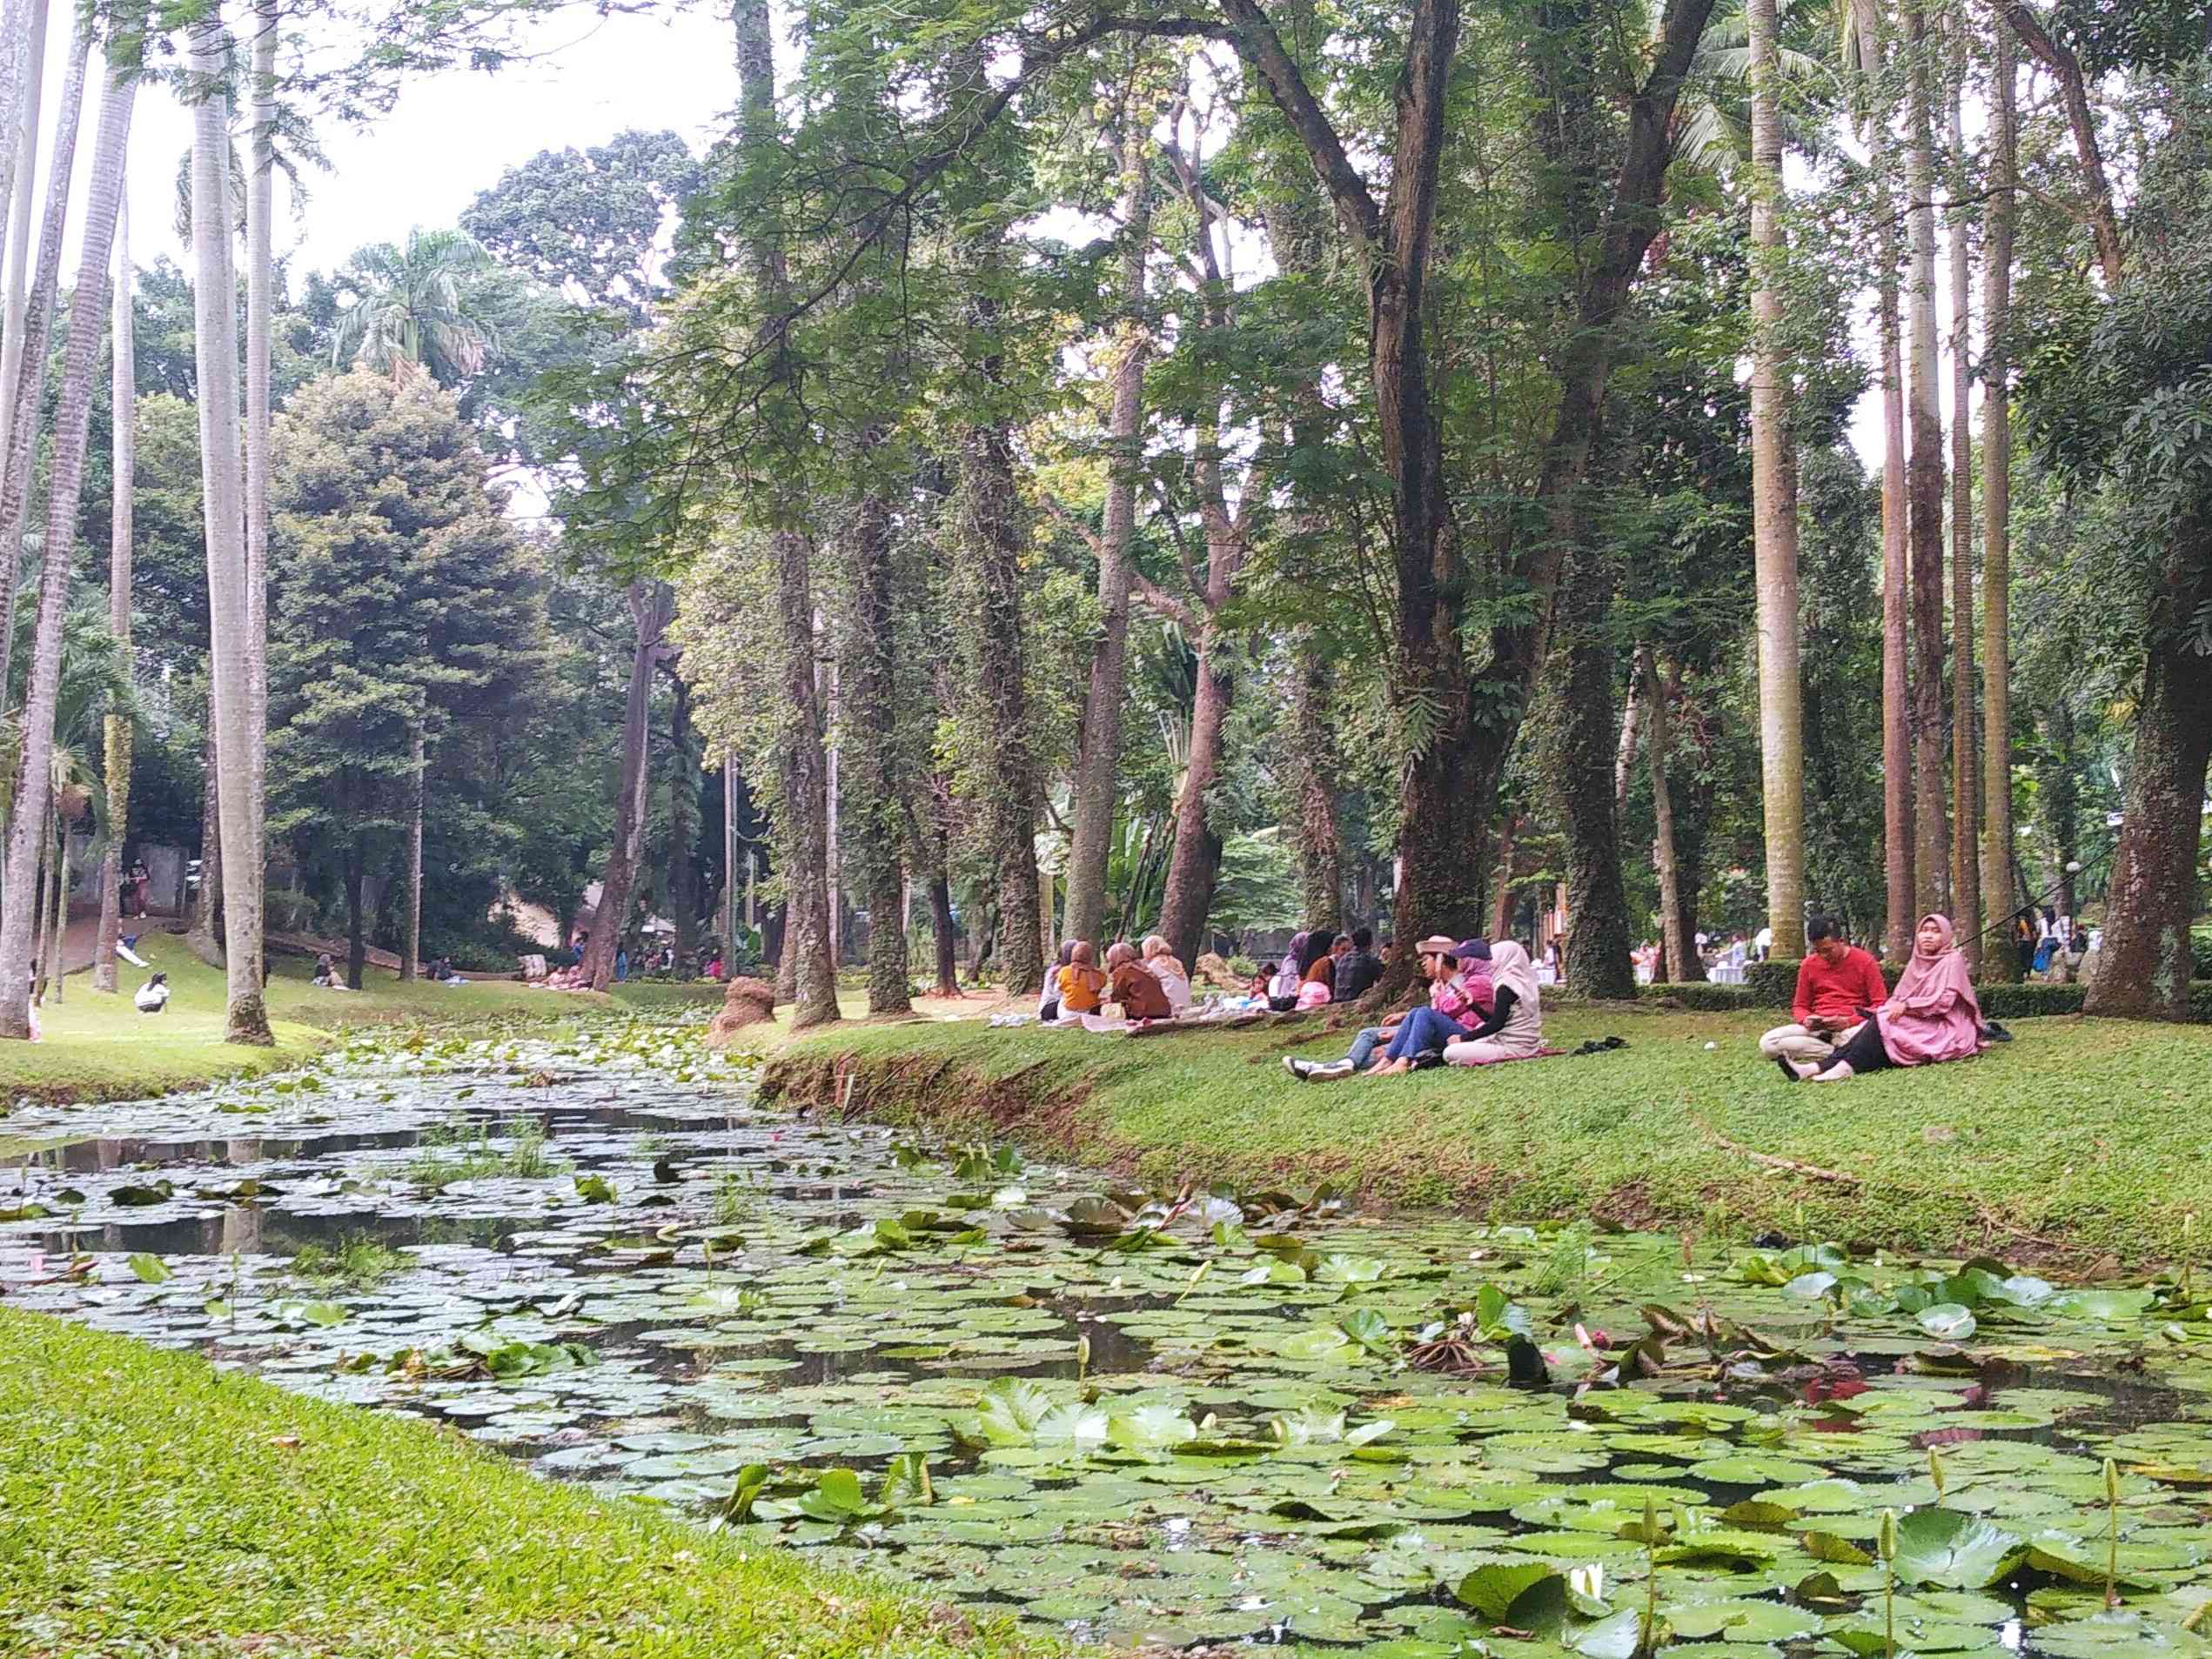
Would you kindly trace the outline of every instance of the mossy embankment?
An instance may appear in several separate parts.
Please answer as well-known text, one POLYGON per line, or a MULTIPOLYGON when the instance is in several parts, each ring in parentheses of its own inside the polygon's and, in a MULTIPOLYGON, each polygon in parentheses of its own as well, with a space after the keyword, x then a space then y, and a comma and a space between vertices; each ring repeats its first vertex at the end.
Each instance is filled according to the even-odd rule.
POLYGON ((2189 1209, 2212 1214, 2212 1164, 2202 1157, 2203 1111, 2212 1087, 2212 1030, 2064 1017, 2021 1021, 2015 1040, 1974 1060, 1820 1087, 1788 1085, 1754 1046, 1772 1015, 1661 1013, 1565 1007, 1547 1020, 1547 1038, 1563 1049, 1614 1034, 1628 1046, 1603 1054, 1312 1086, 1291 1080, 1280 1060, 1342 1054, 1350 1034, 1313 1022, 1132 1039, 951 1020, 834 1029, 791 1040, 768 1060, 766 1089, 787 1101, 958 1135, 985 1134, 1163 1182, 1347 1183, 1375 1202, 1451 1205, 1489 1220, 1596 1217, 1715 1234, 1773 1228, 1932 1251, 1981 1251, 2093 1267, 2109 1254, 2138 1267, 2168 1256, 2189 1209))

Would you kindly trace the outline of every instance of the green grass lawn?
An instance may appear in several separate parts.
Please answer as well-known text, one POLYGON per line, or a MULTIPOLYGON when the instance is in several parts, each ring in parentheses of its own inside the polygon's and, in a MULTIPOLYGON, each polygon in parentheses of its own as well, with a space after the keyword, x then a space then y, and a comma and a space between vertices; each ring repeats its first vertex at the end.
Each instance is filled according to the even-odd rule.
POLYGON ((781 1553, 747 1552, 690 1524, 533 1477, 519 1465, 424 1424, 306 1400, 201 1361, 34 1315, 0 1310, 0 1652, 62 1656, 257 1656, 258 1659, 437 1656, 441 1659, 546 1659, 590 1654, 634 1659, 735 1659, 741 1656, 997 1656, 1043 1649, 893 1588, 828 1573, 781 1553))
POLYGON ((1546 1038, 1565 1049, 1612 1034, 1628 1040, 1625 1051, 1398 1078, 1303 1086, 1285 1075, 1282 1057, 1341 1054, 1349 1036, 1298 1026, 1133 1040, 943 1021, 837 1030, 791 1041, 770 1064, 769 1081, 792 1098, 952 1129, 991 1132, 1163 1181, 1348 1182, 1377 1201, 1453 1204, 1478 1216, 1519 1220, 1587 1215, 1689 1228, 1709 1236, 1767 1227, 1917 1248, 2087 1261, 2112 1250, 2140 1264, 2164 1257, 2190 1208, 2212 1216, 2212 1162, 2202 1154, 2212 1029, 2055 1017, 2017 1021, 2017 1040, 1974 1060, 1820 1087, 1788 1085, 1753 1045, 1774 1016, 1599 1010, 1585 1006, 1553 1013, 1546 1038), (1816 1166, 1853 1178, 1829 1181, 1760 1164, 1740 1149, 1816 1166))
POLYGON ((197 1087, 219 1079, 259 1074, 298 1063, 329 1044, 335 1031, 345 1026, 405 1023, 452 1027, 517 1017, 553 1020, 590 1012, 720 1006, 721 987, 645 982, 619 987, 611 996, 531 990, 516 982, 481 982, 454 987, 419 981, 405 986, 389 973, 371 968, 360 993, 336 992, 311 986, 312 965, 299 959, 275 959, 266 995, 277 1045, 271 1050, 231 1046, 223 1040, 226 988, 222 973, 194 959, 179 937, 155 932, 140 937, 139 953, 169 975, 173 998, 160 1016, 140 1015, 129 997, 144 974, 124 964, 123 994, 110 997, 93 991, 89 972, 70 975, 60 1006, 50 1001, 38 1012, 44 1040, 38 1044, 0 1043, 0 1097, 30 1095, 63 1101, 117 1099, 197 1087))

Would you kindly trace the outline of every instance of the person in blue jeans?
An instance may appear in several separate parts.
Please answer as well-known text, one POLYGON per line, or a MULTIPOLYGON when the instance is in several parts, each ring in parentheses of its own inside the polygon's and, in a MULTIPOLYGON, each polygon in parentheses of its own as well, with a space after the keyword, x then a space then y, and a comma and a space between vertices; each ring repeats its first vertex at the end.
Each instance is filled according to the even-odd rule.
POLYGON ((1285 1058, 1285 1068, 1302 1081, 1327 1080, 1358 1074, 1374 1067, 1371 1075, 1388 1075, 1411 1069, 1414 1056, 1465 1036, 1468 1029, 1463 1017, 1478 1013, 1459 972, 1460 942, 1438 936, 1424 940, 1418 947, 1419 970, 1430 985, 1430 1003, 1411 1008, 1394 1027, 1367 1027, 1359 1032, 1344 1060, 1325 1063, 1285 1058), (1375 1063, 1375 1050, 1388 1042, 1382 1062, 1375 1063))

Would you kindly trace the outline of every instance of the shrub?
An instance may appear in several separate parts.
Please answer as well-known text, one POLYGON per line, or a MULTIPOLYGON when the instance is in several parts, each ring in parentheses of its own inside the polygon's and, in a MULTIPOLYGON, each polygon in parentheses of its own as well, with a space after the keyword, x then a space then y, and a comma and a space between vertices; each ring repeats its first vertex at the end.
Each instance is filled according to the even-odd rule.
POLYGON ((1763 1005, 1754 1000, 1754 992, 1750 986, 1719 985, 1703 982, 1638 987, 1639 1000, 1652 1002, 1669 1002, 1690 1012, 1712 1013, 1742 1013, 1763 1005))
POLYGON ((2192 981, 2212 981, 2212 926, 2201 926, 2192 929, 2190 940, 2192 960, 2192 981))
POLYGON ((1990 984, 1977 987, 1977 994, 1985 1019, 2001 1020, 2081 1013, 2086 988, 2079 983, 2058 984, 2028 982, 1990 984))
POLYGON ((1797 961, 1769 960, 1747 965, 1743 989, 1748 993, 1751 1005, 1764 1007, 1788 1008, 1794 998, 1799 965, 1797 961))

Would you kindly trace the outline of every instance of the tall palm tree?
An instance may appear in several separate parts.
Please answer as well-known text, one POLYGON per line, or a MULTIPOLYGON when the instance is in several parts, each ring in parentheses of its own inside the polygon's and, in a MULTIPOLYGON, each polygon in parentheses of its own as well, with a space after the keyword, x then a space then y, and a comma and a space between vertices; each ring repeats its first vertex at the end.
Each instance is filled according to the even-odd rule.
POLYGON ((266 594, 271 458, 271 322, 273 298, 272 211, 277 120, 275 60, 278 42, 276 0, 254 0, 255 30, 251 50, 251 166, 245 194, 247 262, 245 434, 247 725, 261 737, 248 756, 249 846, 258 848, 265 844, 265 739, 268 705, 266 594))
POLYGON ((492 270, 491 256, 470 237, 456 230, 411 231, 405 244, 378 243, 357 251, 339 280, 340 295, 351 295, 351 304, 340 313, 332 355, 335 365, 355 360, 379 372, 397 376, 425 371, 441 385, 452 388, 483 369, 496 348, 496 331, 473 304, 472 281, 492 270))
MULTIPOLYGON (((61 676, 63 637, 89 431, 92 385, 100 342, 97 326, 71 329, 63 368, 49 468, 46 519, 36 629, 23 716, 22 783, 9 827, 7 861, 0 893, 0 1036, 29 1036, 29 977, 36 921, 33 887, 37 847, 51 806, 51 759, 61 676)), ((110 48, 110 64, 97 132, 75 293, 93 319, 105 297, 137 78, 125 25, 110 48)))
MULTIPOLYGON (((70 36, 57 111, 37 261, 24 301, 20 323, 11 318, 6 344, 0 351, 0 379, 6 391, 0 403, 0 615, 13 615, 22 539, 48 360, 48 338, 53 316, 91 40, 87 22, 81 17, 70 36)), ((10 681, 12 629, 0 632, 0 685, 10 681)), ((29 190, 30 169, 26 163, 18 177, 19 195, 29 190)), ((28 203, 24 200, 19 230, 28 235, 28 203)), ((23 261, 17 260, 16 280, 20 280, 23 261)))
POLYGON ((1751 84, 1752 149, 1750 177, 1753 253, 1751 308, 1753 324, 1752 397, 1753 510, 1764 822, 1773 953, 1792 960, 1804 953, 1804 831, 1802 698, 1800 684, 1796 458, 1787 425, 1790 396, 1780 278, 1789 250, 1782 217, 1782 130, 1777 95, 1776 0, 1749 0, 1746 8, 1751 84))
MULTIPOLYGON (((1989 191, 1986 224, 1984 405, 1983 706, 1984 726, 1981 873, 1985 922, 1994 923, 2011 910, 2012 820, 2009 677, 2009 476, 2011 438, 2008 365, 2017 161, 2014 52, 2011 29, 2001 23, 1994 31, 1989 191)), ((1984 963, 2000 977, 2014 978, 2018 968, 2013 953, 1999 950, 1984 963)))
MULTIPOLYGON (((111 376, 112 480, 111 518, 110 627, 128 666, 131 635, 136 431, 132 271, 128 244, 127 192, 118 202, 111 331, 111 376)), ((119 989, 116 958, 121 928, 121 857, 129 819, 133 730, 128 714, 118 706, 106 716, 104 733, 109 839, 101 879, 101 920, 94 970, 94 989, 113 994, 119 989)))
POLYGON ((6 227, 4 319, 0 321, 0 339, 5 339, 0 365, 0 458, 8 455, 28 298, 28 269, 37 145, 44 79, 48 0, 9 0, 0 34, 0 222, 6 227))
POLYGON ((193 231, 196 352, 211 626, 211 717, 218 755, 228 998, 227 1040, 266 1046, 271 1043, 263 993, 263 851, 252 784, 262 774, 266 732, 252 719, 255 649, 245 539, 235 273, 232 262, 228 94, 223 90, 229 52, 218 4, 188 28, 190 63, 203 95, 194 107, 193 231))

